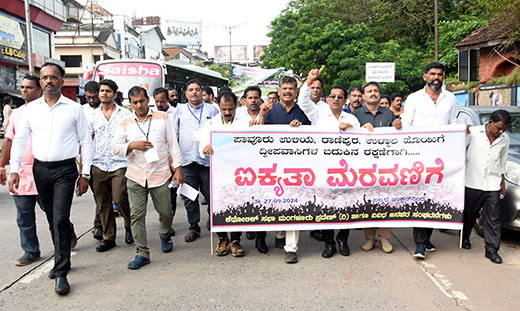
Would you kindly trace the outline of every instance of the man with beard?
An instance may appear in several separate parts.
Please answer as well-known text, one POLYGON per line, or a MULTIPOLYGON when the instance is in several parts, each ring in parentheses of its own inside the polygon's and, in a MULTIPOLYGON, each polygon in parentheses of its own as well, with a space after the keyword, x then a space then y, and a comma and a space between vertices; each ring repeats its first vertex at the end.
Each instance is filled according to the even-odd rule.
MULTIPOLYGON (((443 89, 442 85, 445 78, 445 66, 437 62, 432 62, 426 66, 423 78, 427 85, 422 89, 408 96, 406 103, 406 111, 401 115, 403 127, 418 126, 434 126, 456 124, 456 119, 457 105, 455 97, 452 93, 443 89)), ((413 257, 422 259, 426 257, 426 251, 432 252, 436 250, 435 246, 429 241, 433 230, 432 228, 413 228, 413 232, 416 248, 413 257)))
MULTIPOLYGON (((210 144, 210 136, 211 130, 222 129, 237 126, 247 127, 249 123, 249 117, 236 114, 237 103, 237 99, 236 95, 229 91, 225 91, 221 93, 220 92, 217 100, 219 105, 220 113, 215 116, 210 120, 205 123, 199 147, 199 153, 202 158, 206 158, 207 154, 213 154, 213 150, 210 144)), ((245 254, 240 244, 241 232, 231 232, 231 241, 230 248, 231 252, 234 257, 243 257, 245 254)), ((216 252, 217 256, 224 256, 228 254, 227 247, 229 243, 229 239, 226 232, 218 232, 217 234, 219 238, 216 252)))
POLYGON ((9 190, 16 195, 18 192, 20 179, 19 175, 20 167, 29 136, 33 135, 32 143, 34 159, 33 170, 36 187, 45 211, 53 239, 54 249, 54 266, 49 275, 55 278, 55 292, 60 295, 68 294, 70 287, 66 277, 71 266, 71 237, 70 214, 74 191, 77 184, 77 194, 82 196, 88 189, 92 159, 92 141, 89 134, 88 125, 83 109, 75 102, 67 98, 61 94, 61 89, 64 83, 63 77, 65 73, 65 69, 56 64, 48 62, 41 66, 40 72, 41 78, 40 82, 44 95, 28 104, 21 120, 18 132, 13 142, 11 165, 11 174, 9 182, 9 190), (82 157, 81 174, 79 178, 76 161, 81 146, 82 157))
MULTIPOLYGON (((210 187, 209 164, 209 158, 201 158, 198 151, 203 127, 206 122, 219 113, 218 109, 202 100, 202 84, 197 80, 190 80, 186 85, 186 95, 188 102, 186 105, 180 105, 174 120, 174 128, 178 139, 183 160, 182 163, 182 170, 186 184, 196 189, 201 191, 205 198, 210 202, 210 187)), ((185 237, 185 242, 191 242, 196 240, 201 235, 201 229, 199 225, 200 219, 200 209, 198 197, 193 201, 188 198, 183 196, 189 224, 189 232, 185 237)), ((209 231, 209 218, 206 227, 209 231)), ((208 203, 208 215, 211 206, 208 203)))
MULTIPOLYGON (((97 82, 93 81, 89 81, 89 82, 85 84, 85 97, 88 103, 83 105, 84 112, 86 117, 89 124, 91 123, 94 112, 99 108, 101 103, 99 97, 99 86, 97 82)), ((100 216, 100 212, 99 205, 96 203, 94 225, 92 232, 95 239, 99 240, 103 240, 103 233, 101 221, 100 216)), ((92 178, 89 182, 89 185, 93 193, 94 198, 94 202, 96 202, 94 190, 92 182, 92 178)))
MULTIPOLYGON (((315 69, 311 70, 306 82, 300 90, 299 101, 301 108, 311 121, 313 126, 329 127, 335 130, 345 131, 349 127, 359 127, 360 125, 356 118, 342 109, 346 101, 346 90, 342 87, 338 85, 333 86, 330 92, 327 106, 317 106, 312 102, 311 93, 312 95, 311 87, 322 72, 326 66, 322 66, 319 70, 315 69)), ((334 229, 330 230, 321 230, 322 239, 325 243, 325 249, 322 253, 322 257, 327 258, 331 258, 336 252, 336 243, 334 240, 334 229)), ((350 251, 348 245, 349 229, 341 229, 338 234, 337 238, 340 248, 340 253, 344 256, 348 256, 350 251)))
POLYGON ((168 90, 168 95, 169 103, 172 107, 176 108, 178 103, 178 94, 176 90, 174 88, 170 87, 168 90))
POLYGON ((89 123, 89 129, 94 141, 94 153, 92 169, 92 180, 97 206, 99 206, 101 223, 104 234, 104 238, 101 244, 96 247, 96 251, 101 252, 105 252, 116 246, 116 220, 112 202, 116 205, 124 219, 125 235, 125 243, 132 244, 134 240, 132 235, 130 213, 125 175, 129 163, 126 156, 117 156, 112 153, 112 143, 114 135, 120 121, 130 115, 129 111, 115 104, 115 99, 117 95, 118 86, 115 82, 109 79, 104 79, 99 84, 100 89, 99 96, 101 103, 101 108, 95 110, 89 123))
MULTIPOLYGON (((260 124, 287 124, 291 126, 307 125, 311 125, 311 123, 305 114, 295 102, 296 97, 298 93, 297 88, 297 82, 295 78, 288 76, 284 76, 279 82, 278 94, 281 101, 273 104, 269 103, 262 103, 260 115, 260 124)), ((275 231, 275 247, 285 249, 286 254, 285 263, 297 263, 298 261, 296 254, 299 237, 299 231, 275 231)))
POLYGON ((362 87, 359 85, 354 85, 349 89, 349 93, 348 98, 349 104, 343 108, 343 112, 344 111, 348 113, 351 113, 357 109, 361 108, 363 104, 363 94, 362 87))
MULTIPOLYGON (((370 132, 376 127, 388 127, 392 126, 399 130, 402 128, 401 121, 387 108, 380 106, 380 90, 379 85, 375 82, 369 82, 362 87, 363 91, 363 98, 365 105, 359 109, 355 110, 352 114, 358 119, 363 128, 367 128, 370 132)), ((378 228, 379 241, 382 246, 382 250, 386 253, 391 253, 394 247, 390 244, 389 239, 391 235, 391 228, 378 228)), ((376 228, 363 228, 367 242, 362 246, 362 250, 369 251, 373 248, 377 241, 375 237, 376 233, 376 228)))
POLYGON ((401 109, 403 101, 403 95, 400 93, 393 93, 391 96, 391 105, 390 110, 397 116, 399 116, 403 114, 405 112, 403 111, 405 110, 401 109))
MULTIPOLYGON (((21 163, 19 172, 20 180, 18 195, 13 195, 13 199, 17 210, 17 222, 20 232, 20 240, 21 246, 24 251, 24 255, 15 261, 15 265, 20 266, 25 266, 39 259, 40 257, 40 248, 37 235, 35 207, 37 203, 43 210, 43 205, 38 195, 34 181, 33 173, 32 169, 34 160, 32 153, 32 137, 30 137, 21 163)), ((20 92, 25 104, 14 110, 11 116, 11 121, 7 129, 0 158, 0 184, 5 185, 7 180, 5 166, 10 158, 12 143, 17 132, 19 124, 25 109, 28 103, 42 96, 42 90, 40 84, 40 79, 34 75, 27 75, 23 78, 20 92)), ((71 223, 72 238, 71 245, 71 250, 77 243, 77 238, 71 223)))
MULTIPOLYGON (((168 96, 169 94, 167 89, 160 87, 153 90, 153 95, 156 106, 158 110, 166 113, 173 124, 174 119, 177 111, 177 108, 171 106, 168 101, 168 96)), ((177 204, 176 205, 177 195, 177 187, 170 187, 170 198, 172 206, 173 217, 175 217, 177 204)), ((171 237, 175 235, 175 231, 172 227, 171 237)))

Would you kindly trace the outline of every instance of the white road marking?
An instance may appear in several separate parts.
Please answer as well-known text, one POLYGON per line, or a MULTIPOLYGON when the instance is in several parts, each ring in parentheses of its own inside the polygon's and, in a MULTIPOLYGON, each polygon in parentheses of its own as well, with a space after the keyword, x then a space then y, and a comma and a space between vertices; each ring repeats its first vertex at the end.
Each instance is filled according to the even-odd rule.
POLYGON ((422 269, 433 282, 440 290, 443 293, 448 297, 452 298, 456 298, 460 300, 468 300, 468 298, 463 292, 459 291, 454 291, 449 288, 453 285, 446 276, 440 273, 436 266, 430 263, 425 262, 421 261, 420 264, 422 269))
MULTIPOLYGON (((54 265, 54 260, 50 260, 50 261, 39 267, 31 272, 20 280, 20 283, 27 284, 28 284, 37 279, 41 276, 43 275, 47 275, 50 271, 54 265)), ((75 255, 78 253, 74 252, 71 252, 71 256, 75 255)))

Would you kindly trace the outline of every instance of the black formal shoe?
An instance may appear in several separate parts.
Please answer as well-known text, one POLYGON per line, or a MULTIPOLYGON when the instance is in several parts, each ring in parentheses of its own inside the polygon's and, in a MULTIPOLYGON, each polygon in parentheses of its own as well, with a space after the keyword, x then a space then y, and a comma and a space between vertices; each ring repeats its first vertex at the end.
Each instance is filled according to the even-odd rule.
POLYGON ((323 238, 321 230, 314 230, 310 231, 310 236, 312 237, 318 241, 323 241, 323 238))
POLYGON ((170 235, 171 237, 175 236, 176 233, 174 229, 172 227, 172 231, 170 235))
POLYGON ((470 239, 463 239, 462 242, 462 248, 465 249, 471 249, 471 244, 469 240, 470 239))
POLYGON ((102 229, 98 228, 94 228, 93 233, 93 238, 99 240, 103 240, 103 233, 102 229))
POLYGON ((131 229, 127 228, 125 228, 125 243, 128 244, 133 244, 134 242, 133 234, 132 233, 131 229))
POLYGON ((107 240, 103 240, 103 241, 100 245, 96 247, 96 251, 99 252, 105 252, 116 246, 116 245, 115 241, 107 240))
POLYGON ((335 246, 331 246, 327 245, 325 249, 322 253, 322 257, 327 258, 331 258, 336 252, 336 248, 335 246))
POLYGON ((266 244, 265 238, 257 238, 255 242, 255 245, 257 249, 260 253, 264 253, 264 254, 268 252, 268 248, 266 244))
POLYGON ((55 279, 54 271, 51 269, 48 275, 48 278, 51 279, 55 279))
POLYGON ((55 280, 55 292, 60 295, 64 295, 68 294, 70 290, 70 286, 65 276, 57 276, 55 280))
POLYGON ((201 202, 202 205, 208 205, 208 202, 206 198, 204 197, 202 201, 201 202))
POLYGON ((246 232, 246 236, 248 240, 252 240, 255 239, 256 235, 255 232, 246 232))
POLYGON ((502 259, 498 254, 496 251, 491 252, 487 252, 486 250, 485 257, 490 259, 491 262, 499 264, 502 263, 502 259))
POLYGON ((342 241, 338 239, 337 240, 339 245, 339 249, 340 253, 344 256, 349 256, 350 252, 349 246, 348 246, 347 242, 342 241))

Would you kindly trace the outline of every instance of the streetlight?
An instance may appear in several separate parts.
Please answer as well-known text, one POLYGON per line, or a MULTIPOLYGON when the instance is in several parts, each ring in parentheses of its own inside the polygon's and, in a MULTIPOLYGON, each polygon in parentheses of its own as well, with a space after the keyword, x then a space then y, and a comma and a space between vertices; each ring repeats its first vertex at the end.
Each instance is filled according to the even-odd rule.
POLYGON ((223 30, 228 31, 229 31, 229 46, 230 66, 230 70, 232 70, 232 56, 231 47, 232 47, 231 43, 232 31, 241 26, 247 23, 245 21, 244 23, 233 26, 228 26, 220 25, 215 23, 215 25, 220 26, 223 30))

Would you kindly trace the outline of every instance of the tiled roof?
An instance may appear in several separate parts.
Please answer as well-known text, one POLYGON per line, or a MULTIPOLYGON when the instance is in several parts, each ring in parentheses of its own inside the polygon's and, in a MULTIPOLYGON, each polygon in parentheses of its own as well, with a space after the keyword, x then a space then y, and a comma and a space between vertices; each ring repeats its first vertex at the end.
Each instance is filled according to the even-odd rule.
POLYGON ((484 25, 470 34, 470 35, 454 46, 459 50, 465 50, 469 47, 479 47, 486 46, 490 41, 506 39, 516 27, 515 25, 511 25, 496 23, 484 25))

